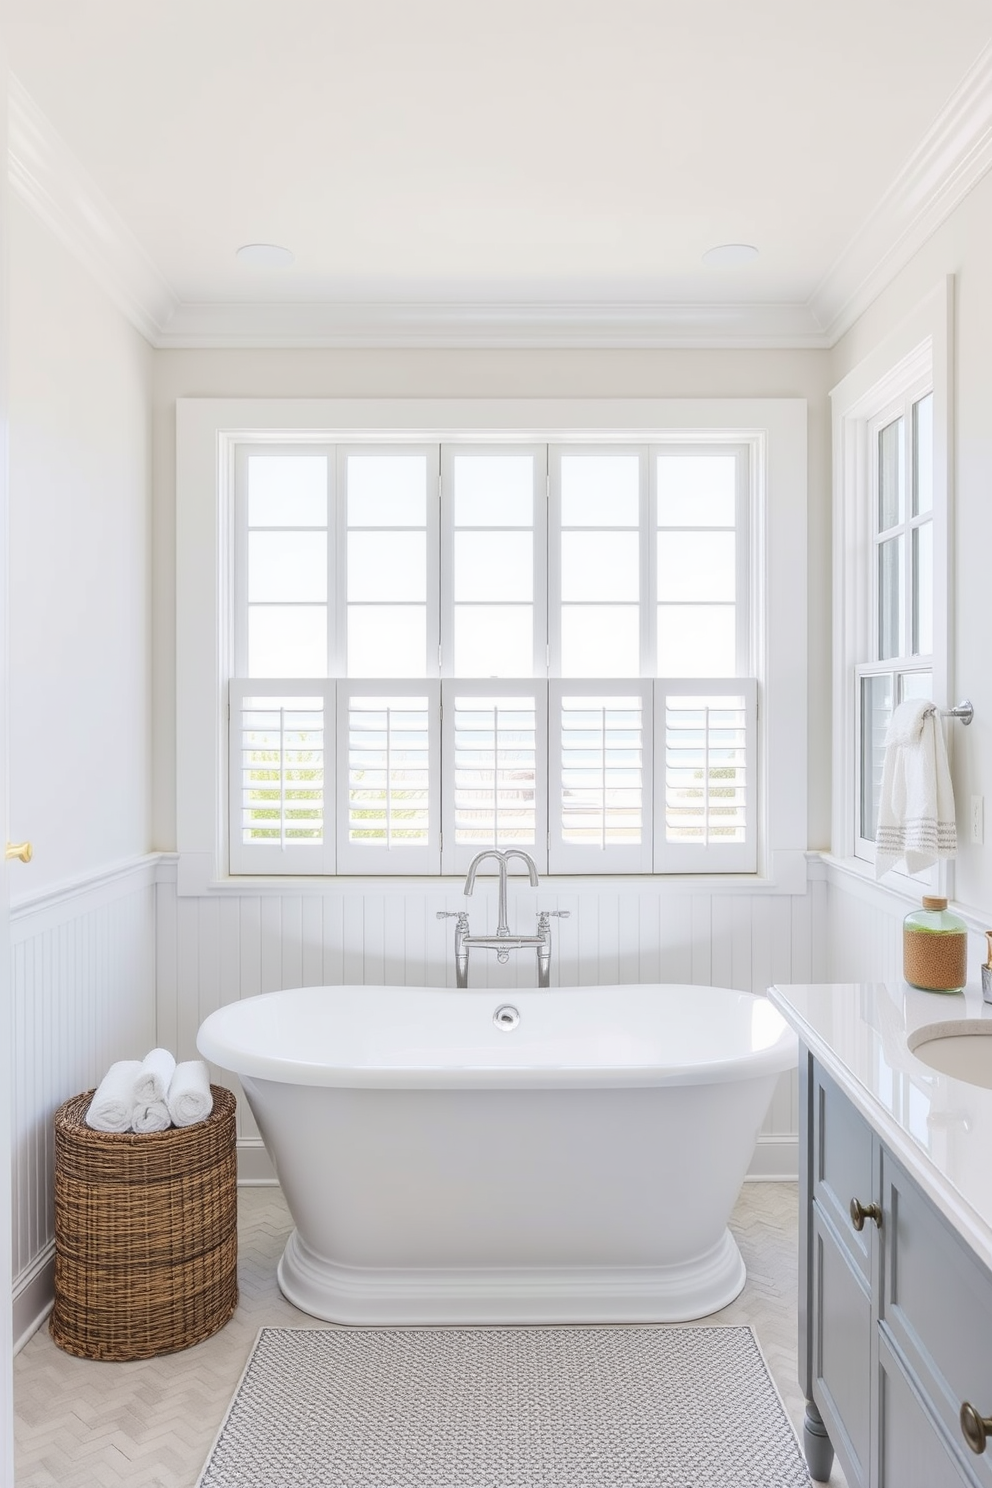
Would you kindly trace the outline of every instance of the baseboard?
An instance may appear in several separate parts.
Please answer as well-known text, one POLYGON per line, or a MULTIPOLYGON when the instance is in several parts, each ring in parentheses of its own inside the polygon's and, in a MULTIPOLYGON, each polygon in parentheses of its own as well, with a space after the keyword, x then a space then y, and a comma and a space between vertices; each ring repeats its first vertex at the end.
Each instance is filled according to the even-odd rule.
POLYGON ((263 1143, 257 1139, 240 1139, 237 1145, 238 1181, 239 1186, 277 1186, 278 1182, 273 1164, 263 1143))
POLYGON ((45 1321, 52 1308, 54 1300, 54 1283, 55 1251, 54 1242, 50 1242, 28 1269, 15 1282, 12 1300, 12 1334, 15 1341, 13 1351, 15 1356, 45 1321))
POLYGON ((798 1181, 798 1160, 799 1142, 798 1135, 759 1135, 745 1181, 798 1181))

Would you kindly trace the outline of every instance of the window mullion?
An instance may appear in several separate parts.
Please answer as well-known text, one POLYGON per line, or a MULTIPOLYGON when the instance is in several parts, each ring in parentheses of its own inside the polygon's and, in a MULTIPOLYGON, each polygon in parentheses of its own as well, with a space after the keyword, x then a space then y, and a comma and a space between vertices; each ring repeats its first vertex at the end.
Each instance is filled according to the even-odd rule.
POLYGON ((654 449, 648 448, 640 451, 640 496, 639 519, 640 555, 640 676, 653 678, 657 670, 657 534, 658 530, 657 509, 657 469, 654 449))

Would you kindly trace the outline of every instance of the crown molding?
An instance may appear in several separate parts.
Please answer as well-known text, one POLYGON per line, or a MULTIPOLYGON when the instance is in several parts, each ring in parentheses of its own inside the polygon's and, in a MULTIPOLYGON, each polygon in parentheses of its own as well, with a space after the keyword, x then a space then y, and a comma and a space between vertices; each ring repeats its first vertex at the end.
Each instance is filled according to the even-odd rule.
POLYGON ((815 321, 822 327, 829 345, 834 345, 954 210, 992 165, 992 43, 986 46, 880 201, 821 281, 808 302, 815 321))
POLYGON ((240 302, 189 303, 180 301, 135 236, 19 82, 9 78, 9 178, 14 191, 86 267, 125 316, 155 348, 672 348, 827 348, 834 345, 992 165, 992 43, 981 54, 884 196, 805 303, 517 302, 240 302))
POLYGON ((154 346, 162 328, 176 307, 176 296, 126 224, 18 80, 10 74, 8 81, 9 129, 9 180, 14 191, 82 264, 131 323, 154 346))
POLYGON ((684 304, 649 302, 432 302, 361 303, 355 302, 180 304, 154 343, 161 348, 279 347, 342 348, 640 348, 819 347, 827 345, 807 306, 800 304, 684 304))

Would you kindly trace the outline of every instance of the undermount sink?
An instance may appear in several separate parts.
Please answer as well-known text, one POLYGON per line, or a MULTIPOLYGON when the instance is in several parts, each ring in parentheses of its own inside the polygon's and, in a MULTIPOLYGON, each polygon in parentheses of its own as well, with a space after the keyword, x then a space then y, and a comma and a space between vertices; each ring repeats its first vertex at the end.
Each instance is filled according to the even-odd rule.
POLYGON ((908 1039, 908 1047, 915 1056, 936 1071, 977 1086, 992 1089, 992 1019, 959 1019, 925 1026, 916 1030, 908 1039))

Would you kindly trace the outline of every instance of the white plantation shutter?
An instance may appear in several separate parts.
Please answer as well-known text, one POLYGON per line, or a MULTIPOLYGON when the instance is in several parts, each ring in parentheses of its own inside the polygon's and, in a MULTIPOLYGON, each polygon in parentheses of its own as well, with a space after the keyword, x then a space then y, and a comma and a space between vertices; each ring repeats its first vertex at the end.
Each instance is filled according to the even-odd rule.
POLYGON ((334 683, 308 680, 250 680, 230 683, 229 772, 230 798, 230 873, 321 874, 334 871, 333 792, 326 788, 325 757, 334 733, 334 683))
POLYGON ((395 680, 364 682, 338 681, 338 734, 337 763, 338 829, 337 873, 342 874, 423 874, 440 872, 439 786, 440 782, 439 683, 425 681, 395 680))
POLYGON ((464 873, 474 856, 485 848, 519 848, 531 855, 541 872, 547 869, 547 683, 534 681, 486 680, 448 680, 442 684, 443 720, 442 745, 450 788, 444 806, 443 872, 464 873))
POLYGON ((658 762, 664 766, 658 788, 655 827, 655 872, 754 872, 756 867, 756 794, 755 789, 757 685, 753 679, 680 679, 655 682, 655 722, 658 762))
POLYGON ((553 873, 650 872, 652 867, 652 683, 631 681, 583 680, 550 683, 549 836, 549 868, 553 873))

